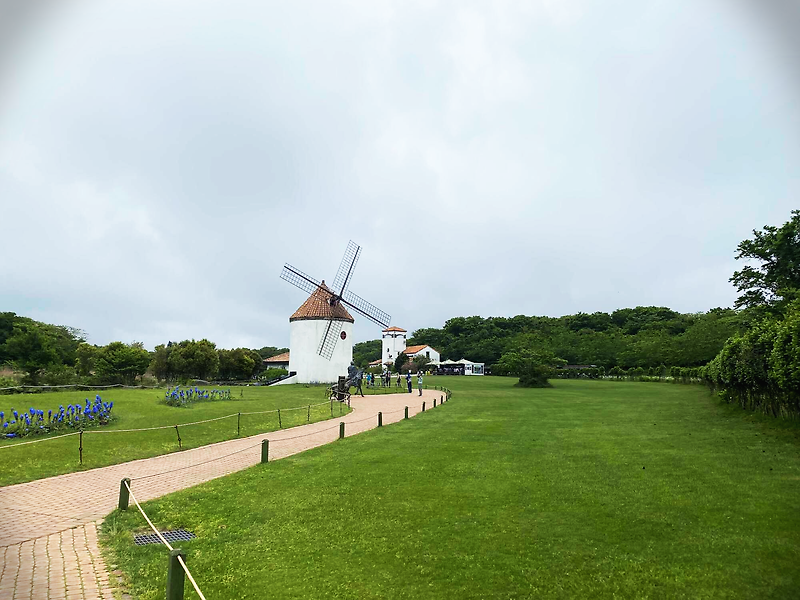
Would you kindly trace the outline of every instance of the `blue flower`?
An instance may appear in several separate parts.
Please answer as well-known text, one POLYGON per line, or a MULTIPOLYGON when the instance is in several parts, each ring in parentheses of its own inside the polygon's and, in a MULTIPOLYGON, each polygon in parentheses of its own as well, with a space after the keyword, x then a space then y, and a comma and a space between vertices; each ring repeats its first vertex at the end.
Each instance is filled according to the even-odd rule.
POLYGON ((0 411, 0 420, 1 422, 4 418, 4 412, 2 411, 0 411))
POLYGON ((10 434, 6 434, 6 438, 12 438, 17 437, 15 433, 8 433, 10 434))
POLYGON ((14 415, 15 419, 19 418, 18 417, 18 412, 14 409, 12 409, 12 411, 14 415))
POLYGON ((4 428, 8 428, 9 425, 8 422, 5 422, 3 425, 4 428))

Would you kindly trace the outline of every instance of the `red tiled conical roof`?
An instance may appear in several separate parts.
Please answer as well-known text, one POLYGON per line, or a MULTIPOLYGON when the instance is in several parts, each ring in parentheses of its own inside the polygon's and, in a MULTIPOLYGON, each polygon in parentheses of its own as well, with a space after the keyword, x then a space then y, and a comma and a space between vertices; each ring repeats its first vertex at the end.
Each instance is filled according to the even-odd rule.
POLYGON ((320 285, 309 297, 294 313, 290 318, 290 322, 298 320, 328 320, 330 319, 351 322, 355 322, 353 318, 344 307, 341 301, 334 306, 330 306, 330 300, 333 295, 332 291, 326 286, 324 280, 320 285))

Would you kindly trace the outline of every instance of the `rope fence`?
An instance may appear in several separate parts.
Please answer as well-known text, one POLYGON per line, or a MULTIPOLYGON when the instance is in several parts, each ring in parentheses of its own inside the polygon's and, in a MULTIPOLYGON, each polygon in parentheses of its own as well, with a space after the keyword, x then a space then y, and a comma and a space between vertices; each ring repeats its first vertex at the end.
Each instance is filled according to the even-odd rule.
MULTIPOLYGON (((330 416, 334 417, 333 400, 300 406, 259 411, 240 412, 187 423, 149 427, 122 429, 82 429, 64 434, 32 440, 0 444, 0 450, 30 444, 50 441, 75 435, 79 435, 78 462, 83 465, 84 443, 84 436, 99 434, 134 433, 171 430, 175 431, 178 449, 182 450, 182 444, 181 429, 188 427, 236 418, 236 438, 241 435, 242 416, 272 415, 273 414, 278 416, 278 429, 282 429, 286 426, 293 427, 303 423, 286 423, 281 413, 285 413, 293 411, 306 411, 306 424, 312 422, 312 409, 330 405, 330 416)), ((320 414, 314 415, 315 421, 320 420, 320 414)), ((342 414, 343 408, 339 402, 340 406, 339 414, 342 414)), ((225 440, 214 440, 207 443, 212 443, 225 440)))
MULTIPOLYGON (((174 429, 179 450, 183 449, 180 428, 182 428, 230 419, 236 416, 237 422, 236 438, 241 435, 241 416, 248 416, 274 414, 278 415, 278 429, 284 428, 281 412, 305 410, 307 414, 306 423, 311 423, 311 413, 312 409, 330 404, 330 416, 334 417, 333 400, 324 402, 296 407, 259 411, 241 412, 203 420, 180 424, 141 428, 99 430, 93 429, 76 431, 56 436, 21 442, 0 445, 0 450, 25 445, 60 439, 77 435, 79 436, 78 452, 79 464, 83 465, 84 449, 84 436, 96 434, 133 433, 174 429)), ((204 464, 236 454, 255 447, 251 446, 224 456, 218 457, 203 462, 158 474, 148 475, 137 479, 153 477, 204 464)), ((450 399, 452 392, 443 386, 425 386, 425 389, 434 389, 445 393, 441 400, 450 399)), ((280 440, 280 441, 297 439, 336 429, 337 426, 280 440)), ((370 416, 354 421, 350 421, 351 425, 362 423, 376 417, 370 416)), ((386 413, 387 415, 397 413, 403 410, 407 412, 407 408, 400 409, 386 413)), ((339 402, 339 415, 343 410, 343 403, 339 402)), ((424 401, 421 408, 423 413, 426 408, 424 401)), ((437 402, 434 398, 434 408, 437 402)), ((383 417, 381 413, 379 420, 383 417)))
MULTIPOLYGON (((261 446, 261 464, 268 463, 270 439, 264 438, 258 442, 230 453, 197 463, 158 473, 150 474, 132 478, 123 478, 120 483, 118 508, 124 511, 128 509, 131 499, 147 523, 158 538, 170 551, 168 566, 166 589, 166 600, 182 600, 184 596, 184 589, 185 585, 184 576, 188 579, 200 599, 206 600, 199 586, 186 565, 184 552, 180 549, 175 549, 156 527, 141 506, 131 488, 131 482, 140 481, 196 467, 233 456, 261 446)), ((345 435, 345 422, 341 422, 335 426, 299 435, 272 441, 283 442, 303 438, 339 429, 339 439, 343 439, 345 435)), ((348 423, 352 425, 377 418, 377 426, 381 427, 383 423, 383 411, 362 419, 348 423)), ((407 406, 402 409, 386 412, 387 415, 404 411, 406 420, 409 415, 407 406)), ((445 392, 448 401, 452 394, 449 389, 436 387, 440 391, 445 392)), ((425 402, 422 402, 422 411, 425 412, 425 402)))
POLYGON ((241 453, 259 446, 263 443, 260 441, 257 443, 235 451, 228 454, 216 457, 197 463, 192 464, 162 472, 135 477, 131 478, 131 481, 136 481, 146 479, 176 472, 196 467, 227 458, 234 455, 241 453))
MULTIPOLYGON (((142 508, 132 491, 130 485, 130 480, 123 478, 122 483, 128 494, 148 524, 160 540, 170 550, 170 557, 168 569, 166 596, 167 600, 180 600, 184 596, 183 592, 184 584, 183 575, 185 574, 189 580, 198 596, 202 600, 206 599, 189 570, 184 560, 185 554, 179 549, 176 551, 155 526, 142 508), (183 570, 179 572, 173 565, 177 563, 183 570)), ((122 487, 121 489, 120 508, 122 508, 122 487)), ((127 509, 127 498, 125 498, 126 504, 125 509, 127 509)))

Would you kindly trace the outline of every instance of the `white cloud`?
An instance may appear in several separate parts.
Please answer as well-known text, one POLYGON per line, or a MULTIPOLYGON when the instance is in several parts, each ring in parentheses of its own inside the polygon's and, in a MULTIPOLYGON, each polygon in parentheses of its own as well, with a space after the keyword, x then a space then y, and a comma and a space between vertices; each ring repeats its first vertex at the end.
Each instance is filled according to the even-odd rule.
MULTIPOLYGON (((223 346, 288 344, 287 318, 304 297, 277 277, 284 260, 320 278, 331 279, 349 237, 365 247, 352 289, 389 312, 407 329, 440 325, 449 317, 465 314, 562 314, 652 303, 690 312, 732 303, 735 294, 728 282, 735 245, 757 227, 784 222, 796 204, 800 153, 794 84, 753 23, 723 2, 541 2, 365 2, 223 5, 207 2, 87 2, 54 12, 31 32, 5 81, 14 83, 0 108, 0 212, 6 225, 0 245, 4 263, 0 308, 85 328, 94 342, 141 339, 150 347, 170 339, 209 337, 223 346)), ((356 337, 376 337, 374 326, 358 322, 356 337)))

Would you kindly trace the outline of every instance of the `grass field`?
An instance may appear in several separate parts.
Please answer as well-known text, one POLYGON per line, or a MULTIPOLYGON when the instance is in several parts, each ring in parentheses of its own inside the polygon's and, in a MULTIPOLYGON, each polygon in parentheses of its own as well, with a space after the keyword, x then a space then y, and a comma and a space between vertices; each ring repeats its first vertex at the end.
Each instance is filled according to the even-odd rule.
MULTIPOLYGON (((239 413, 265 411, 306 406, 326 402, 325 388, 317 386, 288 385, 267 387, 233 387, 231 400, 198 402, 188 407, 172 407, 163 403, 164 390, 140 390, 110 389, 99 392, 104 401, 114 400, 113 414, 117 417, 109 426, 87 430, 83 437, 83 466, 79 464, 79 437, 75 436, 23 445, 19 443, 44 438, 38 437, 0 441, 0 486, 178 451, 177 435, 174 429, 140 432, 101 433, 107 431, 177 425, 239 413)), ((0 409, 9 415, 13 407, 22 412, 30 407, 46 410, 83 402, 85 398, 93 399, 96 392, 67 391, 35 394, 0 395, 0 409)), ((222 420, 179 428, 183 450, 237 437, 237 416, 222 420)), ((278 415, 274 413, 262 415, 242 415, 240 433, 242 437, 279 429, 278 415)), ((284 428, 306 423, 309 416, 307 409, 281 412, 281 423, 284 428)), ((330 404, 311 408, 310 420, 314 422, 330 418, 330 404)), ((346 412, 348 408, 337 402, 334 406, 335 417, 346 412)))
MULTIPOLYGON (((555 381, 553 389, 518 389, 511 378, 451 378, 439 380, 455 391, 451 402, 417 417, 273 463, 259 466, 144 504, 149 515, 160 528, 186 527, 199 538, 182 544, 192 572, 208 598, 272 598, 795 598, 800 596, 800 432, 797 424, 774 421, 720 404, 700 386, 596 381, 555 381)), ((131 534, 147 527, 136 509, 108 516, 103 539, 114 563, 127 574, 135 598, 163 598, 167 559, 163 546, 134 547, 131 534)), ((195 597, 187 583, 187 599, 195 597)))

